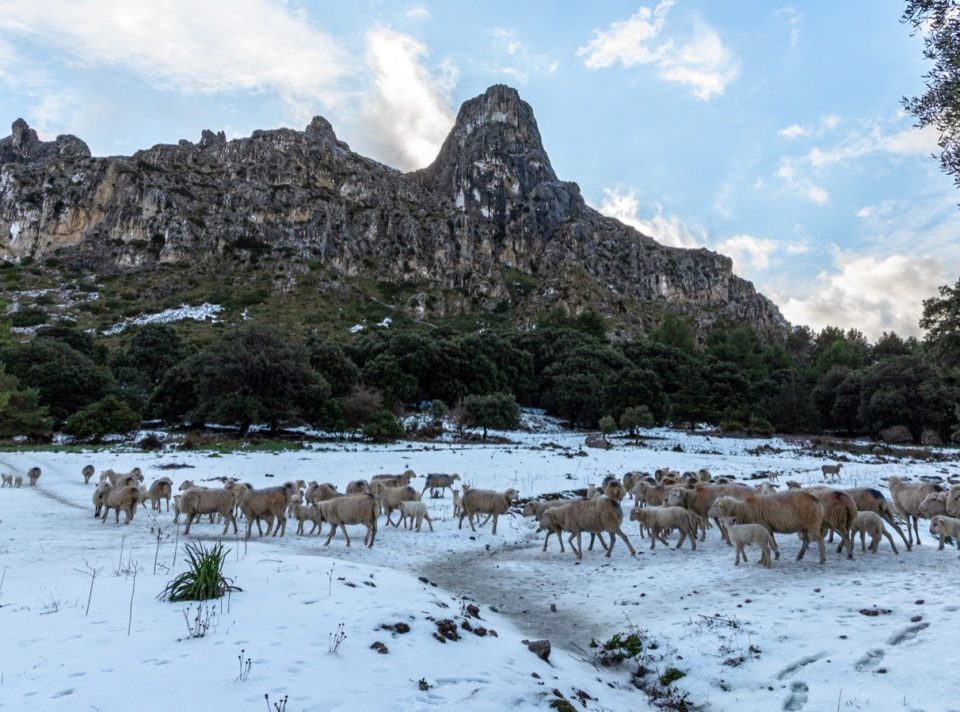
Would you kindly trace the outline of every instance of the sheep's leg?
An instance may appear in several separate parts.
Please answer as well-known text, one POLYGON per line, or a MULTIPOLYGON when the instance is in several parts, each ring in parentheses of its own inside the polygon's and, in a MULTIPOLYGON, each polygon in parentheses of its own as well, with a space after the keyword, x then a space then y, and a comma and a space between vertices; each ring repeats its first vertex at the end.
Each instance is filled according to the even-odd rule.
POLYGON ((918 546, 922 544, 921 543, 919 532, 919 517, 915 515, 908 515, 908 527, 909 525, 910 519, 912 516, 914 531, 916 535, 916 543, 918 546))
MULTIPOLYGON (((631 557, 637 555, 629 540, 621 528, 618 527, 615 534, 620 536, 624 543, 627 547, 630 552, 631 557)), ((614 533, 611 533, 611 550, 612 550, 614 538, 614 533)))
MULTIPOLYGON (((831 528, 829 532, 829 537, 828 542, 832 544, 834 540, 834 530, 831 528)), ((838 549, 838 554, 840 550, 841 549, 838 549)))
POLYGON ((686 531, 681 527, 679 531, 679 537, 678 542, 675 549, 680 549, 687 536, 686 531))
POLYGON ((744 548, 742 543, 738 542, 735 548, 736 555, 735 562, 735 566, 739 566, 741 561, 741 556, 743 552, 743 548, 744 548))
POLYGON ((893 539, 892 535, 883 528, 881 531, 882 536, 886 537, 890 543, 892 549, 895 555, 898 555, 899 553, 893 539))
POLYGON ((728 546, 733 546, 729 538, 727 531, 718 518, 715 518, 714 521, 720 530, 723 540, 728 546))
MULTIPOLYGON (((809 545, 809 535, 807 532, 803 532, 800 534, 802 542, 802 545, 797 557, 797 561, 801 560, 804 556, 809 545)), ((822 540, 823 542, 822 535, 819 540, 822 547, 822 540)))
MULTIPOLYGON (((428 524, 429 529, 431 533, 434 531, 432 527, 432 521, 429 515, 425 515, 424 519, 425 518, 428 524)), ((419 530, 419 524, 418 526, 418 532, 419 530)))
POLYGON ((650 548, 651 550, 655 549, 656 543, 660 536, 660 529, 658 525, 653 525, 650 532, 650 548))
POLYGON ((496 535, 497 526, 499 514, 495 513, 491 516, 493 517, 493 522, 492 535, 496 535))
POLYGON ((582 542, 580 529, 575 532, 571 532, 568 542, 575 556, 578 560, 582 558, 582 542), (577 539, 577 544, 575 545, 573 540, 576 535, 577 539))
POLYGON ((902 540, 904 545, 909 552, 912 548, 912 545, 908 541, 901 528, 893 519, 892 516, 881 514, 882 519, 895 530, 902 540))
MULTIPOLYGON (((281 513, 278 518, 279 522, 279 526, 280 532, 279 536, 281 537, 285 536, 285 530, 287 518, 281 513)), ((277 532, 275 528, 274 532, 274 536, 277 536, 277 532)))
MULTIPOLYGON (((820 558, 819 563, 824 564, 826 560, 825 546, 822 534, 819 536, 815 536, 816 541, 818 545, 819 552, 820 558)), ((852 542, 851 545, 851 554, 850 558, 852 558, 852 542)))
POLYGON ((847 546, 847 558, 852 560, 853 558, 854 542, 853 538, 848 531, 840 531, 839 534, 841 538, 841 545, 847 546))
POLYGON ((330 532, 327 539, 324 544, 324 546, 328 546, 330 543, 337 529, 337 525, 333 524, 332 523, 330 532))
POLYGON ((191 513, 187 515, 187 518, 184 532, 184 536, 189 535, 190 526, 194 520, 195 515, 191 513))
POLYGON ((945 539, 945 535, 940 533, 939 538, 939 543, 938 550, 943 550, 944 546, 945 539))
POLYGON ((346 542, 346 546, 350 548, 350 541, 348 533, 345 527, 345 523, 341 522, 340 526, 344 534, 344 535, 346 542))
POLYGON ((462 529, 462 524, 463 520, 466 515, 465 511, 461 510, 460 515, 458 529, 462 529))
POLYGON ((298 526, 296 532, 297 535, 303 535, 304 531, 304 523, 305 523, 303 519, 299 519, 298 522, 298 526))

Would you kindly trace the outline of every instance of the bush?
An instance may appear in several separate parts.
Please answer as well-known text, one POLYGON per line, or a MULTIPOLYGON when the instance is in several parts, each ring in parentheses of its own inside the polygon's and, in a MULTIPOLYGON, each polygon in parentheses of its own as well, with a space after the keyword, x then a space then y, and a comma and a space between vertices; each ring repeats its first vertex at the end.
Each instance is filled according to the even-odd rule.
POLYGON ((447 414, 448 410, 446 404, 440 400, 433 400, 430 405, 429 411, 433 418, 440 419, 447 414))
POLYGON ((615 419, 611 416, 607 415, 600 419, 599 423, 599 427, 604 436, 604 438, 615 431, 617 426, 615 419))
POLYGON ((243 590, 233 585, 233 579, 224 577, 222 570, 228 550, 224 550, 222 544, 217 544, 208 550, 201 544, 190 542, 186 544, 188 569, 167 584, 159 598, 172 602, 189 601, 203 601, 219 598, 228 592, 243 590))
POLYGON ((27 308, 18 311, 11 314, 9 318, 13 327, 29 327, 38 326, 47 322, 49 318, 46 312, 41 309, 31 309, 27 308))
POLYGON ((361 387, 355 387, 343 402, 343 414, 348 427, 355 428, 367 423, 375 415, 383 410, 383 399, 379 392, 361 387))
POLYGON ((376 440, 392 440, 403 436, 404 432, 402 424, 398 418, 390 412, 386 410, 381 410, 363 426, 363 432, 366 436, 376 440))
POLYGON ((109 395, 97 402, 85 407, 68 418, 63 429, 67 434, 82 438, 91 437, 97 441, 107 434, 120 433, 126 433, 139 428, 141 421, 141 416, 135 412, 125 403, 115 396, 109 395))
POLYGON ((626 408, 621 416, 620 423, 621 428, 628 431, 631 436, 636 436, 638 429, 643 428, 645 429, 653 427, 655 423, 654 418, 650 410, 646 405, 633 407, 626 408))
POLYGON ((774 434, 774 427, 766 418, 760 417, 751 417, 749 424, 749 432, 756 435, 769 436, 774 434))
POLYGON ((495 393, 490 395, 468 395, 463 404, 464 411, 462 424, 468 427, 479 427, 483 429, 483 437, 486 438, 488 428, 506 430, 517 428, 519 420, 519 407, 513 394, 507 393, 495 393))

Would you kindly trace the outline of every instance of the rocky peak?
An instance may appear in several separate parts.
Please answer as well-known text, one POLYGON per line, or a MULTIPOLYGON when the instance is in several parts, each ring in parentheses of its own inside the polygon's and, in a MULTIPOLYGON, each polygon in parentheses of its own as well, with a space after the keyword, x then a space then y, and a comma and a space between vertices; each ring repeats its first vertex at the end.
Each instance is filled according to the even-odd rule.
POLYGON ((469 214, 484 218, 499 218, 508 203, 517 204, 526 200, 542 185, 558 182, 542 143, 540 134, 531 106, 521 99, 516 89, 503 85, 494 85, 479 96, 465 102, 460 109, 454 126, 444 143, 436 160, 422 172, 425 183, 435 191, 453 200, 457 206, 469 214))
POLYGON ((0 140, 0 163, 13 163, 47 159, 60 156, 74 158, 87 158, 91 155, 88 147, 83 141, 72 135, 60 135, 55 141, 45 142, 40 140, 35 130, 31 128, 23 118, 17 118, 11 126, 11 135, 0 140))

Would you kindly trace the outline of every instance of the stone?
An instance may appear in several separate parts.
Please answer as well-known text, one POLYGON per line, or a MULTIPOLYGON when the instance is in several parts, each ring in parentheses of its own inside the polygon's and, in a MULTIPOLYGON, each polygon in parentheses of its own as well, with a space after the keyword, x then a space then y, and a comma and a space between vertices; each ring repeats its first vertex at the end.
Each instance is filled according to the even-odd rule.
POLYGON ((551 651, 551 644, 549 640, 539 640, 535 641, 525 641, 528 649, 538 657, 545 662, 549 662, 549 658, 551 651))
POLYGON ((921 443, 925 446, 942 446, 943 442, 936 430, 929 428, 924 428, 921 437, 921 443))
POLYGON ((613 445, 608 441, 599 435, 591 434, 585 438, 585 446, 591 448, 607 450, 612 449, 613 445))
MULTIPOLYGON (((511 307, 520 327, 533 327, 544 313, 556 307, 574 316, 590 309, 617 323, 612 338, 633 338, 657 326, 664 309, 684 315, 700 338, 718 321, 749 322, 764 339, 783 339, 790 327, 774 304, 733 272, 730 258, 706 250, 669 247, 589 207, 576 183, 558 179, 545 149, 532 109, 513 88, 498 84, 464 104, 435 161, 425 169, 404 173, 352 152, 323 117, 315 117, 302 132, 287 128, 254 131, 250 137, 227 140, 223 132, 204 131, 198 143, 160 144, 127 156, 92 157, 86 144, 71 135, 46 143, 20 118, 0 144, 0 259, 17 262, 30 256, 37 265, 56 252, 61 264, 99 274, 152 269, 162 264, 183 264, 199 270, 228 272, 268 251, 320 265, 336 276, 429 285, 426 294, 398 305, 399 312, 420 320, 511 307), (512 290, 511 273, 529 278, 529 289, 512 290)), ((296 288, 296 275, 282 289, 296 288)))
POLYGON ((895 425, 882 429, 879 433, 881 440, 890 444, 909 444, 913 442, 913 436, 910 430, 906 426, 900 425, 895 425))

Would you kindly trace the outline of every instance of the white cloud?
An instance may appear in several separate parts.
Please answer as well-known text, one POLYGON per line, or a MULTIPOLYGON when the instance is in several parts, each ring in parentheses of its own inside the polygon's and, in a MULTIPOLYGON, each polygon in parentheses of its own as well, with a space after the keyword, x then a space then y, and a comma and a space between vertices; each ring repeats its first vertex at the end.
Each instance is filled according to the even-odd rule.
POLYGON ((893 201, 885 200, 877 204, 865 206, 859 209, 855 214, 856 217, 865 220, 867 220, 888 215, 893 211, 894 205, 893 201))
POLYGON ((429 18, 430 14, 429 12, 424 6, 412 6, 404 13, 407 18, 416 20, 429 18))
POLYGON ((839 125, 841 121, 840 117, 832 114, 821 116, 817 124, 810 126, 805 126, 798 123, 795 123, 779 130, 777 134, 791 141, 796 139, 815 136, 819 137, 833 130, 839 125))
POLYGON ((774 241, 745 234, 740 234, 716 244, 718 251, 731 257, 734 264, 734 271, 742 273, 752 268, 759 270, 766 270, 770 265, 770 255, 778 249, 778 244, 774 241))
POLYGON ((548 54, 532 50, 518 38, 515 29, 498 27, 493 30, 493 54, 496 58, 494 62, 488 66, 490 71, 495 74, 502 74, 521 84, 526 84, 531 75, 555 73, 559 67, 559 62, 548 54))
POLYGON ((612 22, 606 30, 595 29, 593 39, 576 51, 589 69, 607 69, 619 63, 626 68, 647 64, 655 66, 660 79, 689 86, 697 98, 705 101, 723 93, 727 85, 735 79, 739 72, 738 62, 716 31, 700 20, 694 20, 692 38, 681 44, 670 38, 661 38, 666 22, 667 15, 676 0, 663 0, 654 8, 643 6, 627 20, 612 22))
POLYGON ((875 255, 850 253, 837 250, 834 255, 834 269, 819 274, 806 295, 779 299, 781 310, 790 321, 816 328, 832 325, 857 328, 873 339, 883 332, 893 330, 902 335, 919 335, 918 321, 922 311, 922 300, 934 295, 938 285, 949 283, 952 276, 945 268, 942 260, 932 257, 916 257, 904 254, 894 254, 884 257, 875 255))
POLYGON ((778 131, 778 135, 782 136, 790 140, 800 137, 806 137, 811 135, 810 130, 798 124, 794 123, 778 131))
POLYGON ((801 32, 802 16, 796 9, 791 6, 787 6, 776 11, 777 18, 781 19, 786 23, 790 30, 790 46, 796 48, 799 42, 801 32))
POLYGON ((422 64, 428 53, 427 47, 411 36, 379 26, 367 34, 367 61, 374 76, 374 88, 364 110, 368 133, 378 156, 391 165, 407 170, 425 167, 436 157, 440 146, 453 125, 454 116, 450 106, 450 93, 456 81, 456 70, 448 65, 438 73, 432 73, 422 64))
POLYGON ((72 64, 83 67, 105 66, 118 67, 134 72, 156 87, 187 93, 210 93, 234 91, 274 92, 291 105, 333 103, 337 97, 336 82, 348 70, 341 51, 331 37, 310 24, 304 15, 270 0, 164 0, 139 4, 124 0, 77 0, 68 4, 55 0, 0 3, 0 30, 41 43, 49 51, 60 53, 72 64))
POLYGON ((814 168, 820 168, 829 165, 859 158, 871 154, 881 152, 902 156, 921 155, 929 155, 939 150, 937 143, 939 133, 932 125, 919 130, 912 127, 891 133, 885 133, 882 127, 876 125, 866 134, 853 133, 838 145, 828 148, 814 147, 805 157, 814 168))
POLYGON ((642 217, 639 213, 638 200, 633 192, 622 193, 616 189, 605 189, 603 199, 598 209, 603 214, 616 219, 665 245, 676 247, 693 248, 706 246, 708 242, 706 230, 702 226, 685 221, 675 216, 664 216, 662 209, 658 206, 655 214, 649 217, 642 217))
POLYGON ((781 178, 786 188, 791 192, 799 195, 820 205, 828 204, 830 198, 829 194, 825 189, 806 178, 799 175, 792 160, 788 158, 783 158, 780 163, 776 172, 777 177, 781 178))

